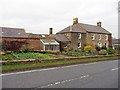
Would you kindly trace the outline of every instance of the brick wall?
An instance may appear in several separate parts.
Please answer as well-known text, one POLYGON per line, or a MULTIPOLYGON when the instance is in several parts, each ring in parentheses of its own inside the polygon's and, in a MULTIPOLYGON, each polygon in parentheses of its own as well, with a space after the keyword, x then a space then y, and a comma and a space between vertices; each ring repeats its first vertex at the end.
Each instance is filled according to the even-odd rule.
POLYGON ((40 40, 37 38, 0 38, 0 42, 7 41, 14 41, 23 42, 27 42, 27 44, 25 44, 21 47, 27 47, 33 49, 35 51, 41 50, 40 49, 40 40))

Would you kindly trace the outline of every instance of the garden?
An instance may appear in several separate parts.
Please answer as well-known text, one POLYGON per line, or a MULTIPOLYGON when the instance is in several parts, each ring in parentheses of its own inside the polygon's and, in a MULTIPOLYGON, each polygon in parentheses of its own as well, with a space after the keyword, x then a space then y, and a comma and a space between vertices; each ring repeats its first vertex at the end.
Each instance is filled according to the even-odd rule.
POLYGON ((89 56, 102 55, 107 55, 118 54, 118 51, 111 48, 106 48, 105 46, 101 47, 96 46, 95 48, 89 45, 88 45, 84 47, 84 50, 77 50, 65 52, 63 50, 62 54, 73 56, 89 56))
POLYGON ((52 54, 48 54, 44 52, 36 52, 30 51, 32 52, 11 52, 7 53, 9 52, 2 54, 1 58, 3 61, 10 60, 20 60, 33 59, 38 60, 36 59, 50 58, 54 58, 58 56, 52 54))

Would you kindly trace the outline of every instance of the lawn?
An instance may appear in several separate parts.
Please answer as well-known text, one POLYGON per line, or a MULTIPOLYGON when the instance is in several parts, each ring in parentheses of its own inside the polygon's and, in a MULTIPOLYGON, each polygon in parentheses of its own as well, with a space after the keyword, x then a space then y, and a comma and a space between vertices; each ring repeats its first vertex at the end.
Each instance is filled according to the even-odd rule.
POLYGON ((45 53, 33 52, 26 52, 28 53, 22 52, 21 53, 19 52, 20 53, 14 52, 12 53, 6 54, 1 56, 2 60, 20 60, 31 59, 35 59, 48 58, 54 58, 57 56, 49 54, 45 53))
POLYGON ((24 64, 19 64, 7 65, 3 65, 1 66, 2 68, 3 73, 7 71, 15 71, 28 70, 38 68, 44 68, 57 66, 68 65, 82 63, 87 63, 99 61, 114 60, 118 60, 118 56, 113 56, 111 57, 94 58, 91 58, 87 59, 89 58, 83 59, 79 59, 71 60, 67 60, 52 62, 47 61, 49 62, 39 63, 24 64))

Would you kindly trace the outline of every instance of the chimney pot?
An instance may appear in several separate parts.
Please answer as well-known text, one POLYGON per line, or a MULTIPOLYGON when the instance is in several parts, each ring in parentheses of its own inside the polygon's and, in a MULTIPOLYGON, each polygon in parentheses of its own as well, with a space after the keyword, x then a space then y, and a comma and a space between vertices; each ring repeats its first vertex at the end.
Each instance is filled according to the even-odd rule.
POLYGON ((102 26, 102 22, 97 22, 97 26, 101 27, 102 26))
POLYGON ((53 28, 49 28, 49 33, 50 35, 53 34, 53 28))
POLYGON ((73 18, 73 25, 78 23, 78 18, 76 17, 77 18, 73 18))

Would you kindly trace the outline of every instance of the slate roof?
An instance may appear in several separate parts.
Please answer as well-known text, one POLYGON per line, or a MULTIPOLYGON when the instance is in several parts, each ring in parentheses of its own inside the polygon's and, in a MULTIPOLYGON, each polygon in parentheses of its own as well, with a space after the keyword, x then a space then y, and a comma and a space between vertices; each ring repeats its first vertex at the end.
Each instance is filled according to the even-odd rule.
POLYGON ((65 42, 63 43, 68 42, 71 41, 63 34, 55 34, 54 36, 56 40, 56 41, 61 42, 65 42))
POLYGON ((112 34, 103 28, 95 25, 84 24, 82 23, 77 23, 79 24, 76 24, 69 26, 61 31, 57 33, 63 33, 70 32, 71 31, 71 32, 75 32, 86 33, 86 32, 95 33, 108 34, 112 34), (72 31, 70 30, 70 27, 72 27, 72 31))
POLYGON ((25 30, 21 28, 12 28, 4 27, 0 27, 0 31, 1 33, 0 37, 27 37, 25 30))
POLYGON ((28 38, 33 38, 46 39, 51 39, 49 38, 54 39, 54 36, 53 35, 45 34, 39 34, 27 33, 28 38))

